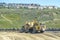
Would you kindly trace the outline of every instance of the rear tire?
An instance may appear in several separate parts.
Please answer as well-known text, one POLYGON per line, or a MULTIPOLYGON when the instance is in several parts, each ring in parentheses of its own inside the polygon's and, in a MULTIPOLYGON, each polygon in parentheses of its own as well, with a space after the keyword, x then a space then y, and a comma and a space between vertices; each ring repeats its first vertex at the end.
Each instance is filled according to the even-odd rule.
POLYGON ((33 34, 36 33, 36 28, 34 26, 32 32, 33 34))
POLYGON ((28 33, 29 31, 29 29, 27 29, 26 28, 25 33, 28 33))
POLYGON ((22 26, 21 30, 20 28, 20 33, 22 33, 26 30, 24 30, 24 26, 22 26))

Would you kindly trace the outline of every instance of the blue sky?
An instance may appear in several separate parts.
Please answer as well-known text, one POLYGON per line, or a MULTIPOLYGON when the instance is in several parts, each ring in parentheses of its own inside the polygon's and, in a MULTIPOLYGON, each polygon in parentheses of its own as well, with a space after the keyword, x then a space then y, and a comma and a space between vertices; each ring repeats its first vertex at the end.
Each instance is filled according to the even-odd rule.
POLYGON ((33 3, 43 5, 50 5, 59 6, 60 8, 60 0, 0 0, 0 2, 11 3, 27 3, 28 4, 33 3))

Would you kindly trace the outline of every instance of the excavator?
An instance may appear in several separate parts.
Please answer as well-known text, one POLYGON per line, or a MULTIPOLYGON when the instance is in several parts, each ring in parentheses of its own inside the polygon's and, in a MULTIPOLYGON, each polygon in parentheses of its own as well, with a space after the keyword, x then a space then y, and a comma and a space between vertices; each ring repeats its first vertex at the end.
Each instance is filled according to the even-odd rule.
POLYGON ((39 21, 38 21, 35 19, 29 22, 27 20, 26 22, 22 27, 20 31, 21 33, 25 32, 26 33, 30 32, 31 33, 38 33, 36 32, 44 33, 46 29, 46 25, 43 23, 39 23, 39 21))

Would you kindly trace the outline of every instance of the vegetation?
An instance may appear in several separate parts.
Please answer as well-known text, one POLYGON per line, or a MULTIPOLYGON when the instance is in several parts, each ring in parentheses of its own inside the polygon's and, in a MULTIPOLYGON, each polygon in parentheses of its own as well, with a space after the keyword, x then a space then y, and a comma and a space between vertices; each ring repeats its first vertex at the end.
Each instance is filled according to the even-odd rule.
POLYGON ((0 28, 19 28, 23 25, 25 25, 23 24, 27 21, 30 21, 34 19, 36 17, 38 18, 36 19, 40 22, 42 22, 46 24, 48 28, 60 28, 60 9, 42 9, 44 10, 36 9, 28 9, 24 8, 16 9, 10 9, 4 8, 6 9, 0 9, 0 28))

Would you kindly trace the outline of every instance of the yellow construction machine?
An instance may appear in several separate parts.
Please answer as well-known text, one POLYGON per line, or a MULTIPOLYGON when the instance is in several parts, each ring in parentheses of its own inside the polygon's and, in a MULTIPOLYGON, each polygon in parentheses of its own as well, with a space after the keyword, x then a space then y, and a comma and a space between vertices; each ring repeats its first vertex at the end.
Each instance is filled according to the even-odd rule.
POLYGON ((20 31, 21 32, 22 32, 29 33, 27 32, 34 33, 38 32, 43 33, 46 29, 46 25, 42 23, 40 23, 36 20, 35 20, 28 22, 26 21, 25 25, 24 23, 24 27, 23 25, 20 31))

